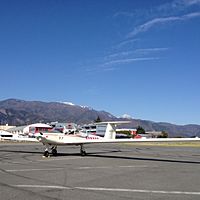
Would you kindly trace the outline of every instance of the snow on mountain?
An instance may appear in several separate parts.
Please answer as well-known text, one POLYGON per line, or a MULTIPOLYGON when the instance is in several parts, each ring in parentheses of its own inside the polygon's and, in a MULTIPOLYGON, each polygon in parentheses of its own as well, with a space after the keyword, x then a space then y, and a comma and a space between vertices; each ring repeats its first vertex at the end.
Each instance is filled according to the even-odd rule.
POLYGON ((92 110, 94 109, 88 106, 78 105, 77 105, 71 102, 59 102, 66 105, 75 106, 77 106, 82 108, 85 109, 92 110))
POLYGON ((67 105, 75 106, 76 105, 71 102, 59 102, 67 105))
POLYGON ((131 116, 127 114, 124 114, 120 117, 123 118, 128 119, 132 119, 132 117, 131 116))

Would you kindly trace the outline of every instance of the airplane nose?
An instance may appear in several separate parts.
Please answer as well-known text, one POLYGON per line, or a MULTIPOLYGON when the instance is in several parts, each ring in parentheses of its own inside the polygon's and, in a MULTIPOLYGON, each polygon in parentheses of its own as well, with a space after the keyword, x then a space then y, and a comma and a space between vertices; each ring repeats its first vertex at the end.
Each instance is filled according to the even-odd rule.
POLYGON ((40 136, 38 136, 37 139, 38 141, 42 141, 42 137, 40 136))
POLYGON ((44 135, 40 132, 41 133, 36 133, 35 136, 38 141, 42 141, 42 136, 44 135))

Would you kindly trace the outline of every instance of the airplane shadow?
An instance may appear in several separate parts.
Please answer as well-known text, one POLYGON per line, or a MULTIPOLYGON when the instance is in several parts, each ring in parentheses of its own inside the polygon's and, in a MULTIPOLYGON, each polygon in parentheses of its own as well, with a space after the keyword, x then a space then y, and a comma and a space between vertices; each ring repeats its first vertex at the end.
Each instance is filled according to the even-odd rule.
POLYGON ((41 150, 40 152, 32 151, 16 150, 5 150, 1 149, 0 152, 14 153, 25 153, 30 154, 28 153, 33 154, 41 154, 41 150))
MULTIPOLYGON (((0 149, 0 152, 15 153, 35 154, 39 154, 40 155, 44 153, 41 151, 33 151, 17 150, 6 150, 0 149)), ((70 156, 80 156, 80 153, 75 153, 69 152, 71 153, 66 153, 58 152, 57 156, 50 155, 52 156, 50 157, 55 157, 70 156)), ((104 152, 106 151, 99 152, 95 152, 95 154, 104 154, 113 153, 122 152, 119 150, 111 150, 113 151, 108 151, 104 152)), ((87 153, 87 155, 92 154, 94 153, 87 153)))
MULTIPOLYGON (((113 153, 122 152, 119 150, 113 150, 111 151, 101 151, 93 153, 87 153, 85 157, 86 157, 91 154, 91 155, 96 154, 94 155, 99 154, 104 154, 113 153)), ((79 156, 80 157, 81 156, 80 153, 64 153, 58 152, 57 157, 66 156, 79 156)))
POLYGON ((196 161, 180 160, 167 159, 155 158, 151 158, 139 157, 141 158, 137 157, 129 157, 117 155, 97 155, 97 153, 87 153, 86 157, 87 156, 88 157, 105 158, 121 159, 130 160, 148 161, 162 162, 175 163, 194 164, 200 164, 200 161, 196 161))
MULTIPOLYGON (((124 156, 116 155, 105 155, 107 154, 114 153, 125 152, 127 151, 116 150, 112 150, 110 151, 103 151, 87 153, 85 157, 105 158, 114 159, 134 160, 145 161, 163 162, 171 163, 175 163, 192 164, 200 164, 200 161, 196 161, 180 160, 167 159, 155 158, 137 157, 124 156)), ((16 153, 20 153, 35 154, 40 155, 43 153, 40 151, 34 151, 16 150, 6 150, 0 149, 0 152, 16 153)), ((80 153, 64 153, 60 152, 56 155, 58 156, 52 156, 51 154, 51 157, 59 157, 74 156, 79 156, 80 158, 80 153)))
MULTIPOLYGON (((162 162, 175 163, 193 164, 200 164, 200 161, 194 161, 182 160, 164 159, 160 158, 156 158, 136 157, 125 156, 115 155, 105 155, 108 154, 112 153, 127 152, 125 151, 117 150, 113 150, 111 151, 105 151, 93 152, 87 153, 85 157, 89 157, 104 158, 118 159, 131 160, 148 161, 162 162)), ((58 153, 57 157, 63 156, 79 156, 80 158, 80 153, 58 153)), ((130 152, 129 150, 128 152, 130 152)))

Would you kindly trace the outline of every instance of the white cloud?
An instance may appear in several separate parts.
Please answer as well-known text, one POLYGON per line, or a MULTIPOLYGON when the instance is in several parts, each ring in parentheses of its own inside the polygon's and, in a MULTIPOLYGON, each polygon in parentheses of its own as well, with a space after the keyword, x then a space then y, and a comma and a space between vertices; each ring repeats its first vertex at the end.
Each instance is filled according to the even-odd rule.
POLYGON ((160 18, 156 18, 149 21, 137 27, 131 32, 129 33, 127 37, 129 37, 127 38, 133 37, 140 33, 145 32, 152 28, 153 27, 157 26, 157 25, 169 23, 179 21, 183 21, 198 17, 200 17, 200 12, 192 12, 194 13, 185 14, 187 15, 177 16, 173 16, 160 18))
POLYGON ((104 63, 103 66, 106 66, 120 64, 126 64, 134 62, 143 61, 157 60, 161 58, 155 57, 142 57, 140 58, 132 58, 122 59, 114 60, 104 63))
POLYGON ((116 58, 120 59, 124 58, 128 59, 128 57, 132 56, 132 58, 134 54, 147 54, 151 53, 156 52, 166 51, 170 49, 168 48, 160 47, 157 47, 153 48, 148 48, 138 49, 130 51, 123 51, 116 53, 111 54, 105 57, 104 59, 107 60, 118 59, 116 58))
POLYGON ((114 49, 119 49, 123 47, 128 45, 133 44, 139 41, 141 39, 135 38, 133 39, 129 39, 121 42, 114 47, 114 49))
POLYGON ((166 51, 170 49, 168 48, 161 47, 159 48, 151 48, 137 49, 136 48, 135 53, 140 53, 145 54, 153 52, 157 52, 166 51))
POLYGON ((185 0, 181 1, 183 2, 185 6, 199 5, 200 5, 200 0, 185 0))
POLYGON ((112 59, 118 57, 123 57, 131 55, 135 53, 135 51, 122 51, 122 52, 111 54, 107 56, 106 55, 106 59, 112 59))
POLYGON ((134 62, 151 61, 160 59, 157 53, 164 52, 169 50, 169 48, 163 47, 144 48, 136 49, 139 47, 145 46, 139 43, 143 40, 137 37, 141 33, 146 32, 154 28, 170 24, 171 23, 176 23, 182 21, 186 21, 195 18, 200 17, 200 12, 193 12, 198 9, 196 5, 200 5, 200 0, 175 0, 149 9, 132 10, 132 12, 120 11, 113 15, 117 20, 121 17, 126 20, 128 19, 132 24, 137 24, 134 29, 125 36, 124 35, 124 40, 112 46, 112 47, 107 55, 102 56, 97 62, 88 64, 85 71, 89 73, 104 72, 114 71, 118 69, 116 65, 134 63, 134 62), (191 13, 187 13, 190 11, 191 13))
POLYGON ((116 13, 112 16, 115 17, 124 16, 129 17, 133 17, 134 15, 134 14, 130 12, 121 11, 116 13))

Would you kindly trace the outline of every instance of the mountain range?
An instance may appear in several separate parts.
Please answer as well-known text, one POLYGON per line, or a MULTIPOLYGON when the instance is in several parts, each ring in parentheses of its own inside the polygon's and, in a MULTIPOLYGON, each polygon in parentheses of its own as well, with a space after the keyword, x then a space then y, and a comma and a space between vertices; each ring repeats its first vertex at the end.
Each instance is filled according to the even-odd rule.
POLYGON ((9 99, 0 101, 0 124, 17 125, 15 126, 30 124, 40 122, 45 123, 57 121, 60 122, 73 122, 79 124, 85 124, 93 122, 99 117, 103 121, 108 121, 126 120, 130 121, 130 124, 126 125, 130 128, 136 128, 139 126, 143 127, 147 131, 166 131, 170 137, 178 136, 185 137, 200 136, 200 125, 193 125, 195 124, 187 125, 177 125, 168 123, 160 122, 155 122, 146 120, 136 119, 129 119, 119 118, 105 111, 97 111, 89 107, 76 105, 68 102, 51 102, 31 101, 27 101, 16 99, 9 99))

